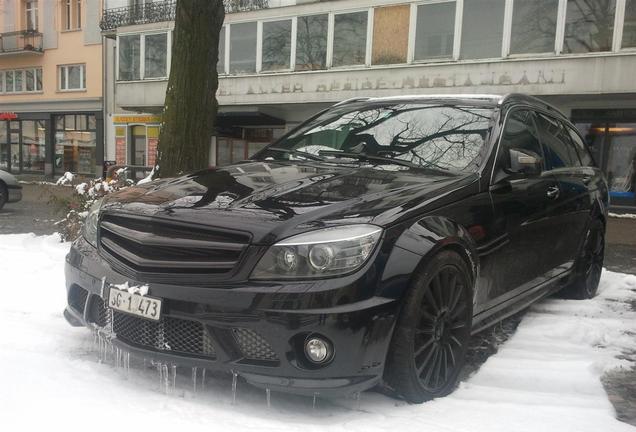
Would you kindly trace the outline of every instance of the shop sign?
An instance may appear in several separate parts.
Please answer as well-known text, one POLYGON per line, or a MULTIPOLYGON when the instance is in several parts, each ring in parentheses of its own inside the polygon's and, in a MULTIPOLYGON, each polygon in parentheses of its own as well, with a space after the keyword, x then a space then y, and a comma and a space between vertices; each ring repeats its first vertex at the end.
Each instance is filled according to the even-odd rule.
POLYGON ((127 115, 125 116, 113 116, 113 122, 116 123, 161 123, 161 116, 153 115, 127 115))
POLYGON ((0 120, 14 120, 18 118, 18 115, 14 112, 0 112, 0 120))

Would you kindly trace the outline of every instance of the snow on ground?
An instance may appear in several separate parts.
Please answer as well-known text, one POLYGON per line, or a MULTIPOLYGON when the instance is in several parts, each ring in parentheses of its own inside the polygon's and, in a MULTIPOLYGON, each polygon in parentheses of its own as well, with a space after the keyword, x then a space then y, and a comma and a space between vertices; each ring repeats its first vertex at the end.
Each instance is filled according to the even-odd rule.
POLYGON ((2 235, 0 239, 0 386, 0 429, 8 430, 56 430, 58 426, 99 431, 121 429, 159 431, 177 428, 186 431, 300 431, 304 432, 435 431, 448 432, 521 431, 634 431, 633 427, 617 421, 599 379, 602 373, 611 368, 626 366, 627 360, 617 360, 621 353, 636 349, 636 314, 625 302, 636 300, 636 277, 604 271, 599 297, 589 301, 567 301, 550 299, 536 305, 526 314, 514 335, 473 375, 448 397, 421 405, 409 405, 375 393, 364 393, 360 399, 319 400, 314 410, 311 399, 272 393, 271 409, 267 405, 264 392, 239 382, 236 406, 232 404, 231 379, 224 377, 209 378, 205 390, 193 393, 189 370, 179 373, 176 391, 169 395, 161 393, 157 373, 137 360, 128 376, 110 363, 99 363, 91 334, 87 329, 69 327, 62 316, 65 300, 63 266, 68 244, 60 244, 56 236, 2 235))

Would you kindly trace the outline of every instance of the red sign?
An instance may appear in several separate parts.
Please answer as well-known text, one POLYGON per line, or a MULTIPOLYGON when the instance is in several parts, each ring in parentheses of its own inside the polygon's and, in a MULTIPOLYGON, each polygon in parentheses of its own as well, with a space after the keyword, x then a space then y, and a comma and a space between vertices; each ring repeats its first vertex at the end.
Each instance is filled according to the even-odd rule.
POLYGON ((17 114, 13 112, 0 112, 0 120, 14 120, 18 118, 17 114))

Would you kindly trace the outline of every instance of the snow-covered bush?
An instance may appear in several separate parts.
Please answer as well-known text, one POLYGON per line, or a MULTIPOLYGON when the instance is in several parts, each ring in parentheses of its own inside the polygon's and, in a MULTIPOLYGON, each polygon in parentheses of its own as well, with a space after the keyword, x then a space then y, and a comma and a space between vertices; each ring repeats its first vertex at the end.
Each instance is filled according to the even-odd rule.
MULTIPOLYGON (((54 197, 52 199, 66 214, 65 218, 57 222, 60 235, 63 241, 72 241, 80 235, 84 219, 87 215, 88 211, 94 202, 104 196, 130 186, 133 182, 127 179, 123 176, 117 175, 111 180, 96 179, 74 185, 75 176, 71 173, 66 172, 56 183, 58 185, 62 185, 73 186, 74 190, 72 195, 67 198, 54 197)), ((122 174, 123 172, 115 174, 122 174)))

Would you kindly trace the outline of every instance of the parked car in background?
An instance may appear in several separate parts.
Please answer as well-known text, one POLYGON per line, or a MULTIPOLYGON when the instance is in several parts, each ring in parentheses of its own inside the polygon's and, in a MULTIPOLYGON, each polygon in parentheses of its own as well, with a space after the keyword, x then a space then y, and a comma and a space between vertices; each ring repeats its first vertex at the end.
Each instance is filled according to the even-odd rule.
POLYGON ((22 198, 22 187, 14 176, 6 171, 0 170, 0 211, 6 203, 12 203, 20 201, 22 198))
POLYGON ((528 96, 449 95, 359 99, 342 102, 312 118, 245 162, 125 189, 98 202, 87 217, 83 236, 73 244, 66 265, 68 305, 64 313, 70 324, 94 327, 121 349, 158 362, 233 372, 255 386, 300 394, 328 396, 359 392, 384 381, 398 396, 415 403, 451 393, 462 368, 470 336, 556 291, 578 300, 595 296, 602 269, 608 200, 607 184, 574 126, 554 108, 528 96))

